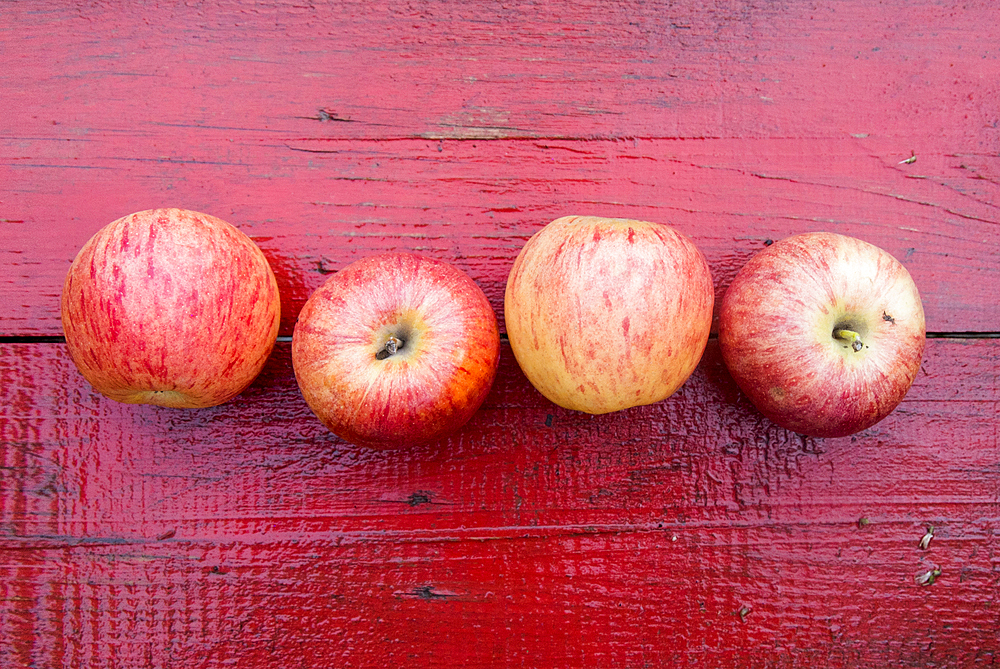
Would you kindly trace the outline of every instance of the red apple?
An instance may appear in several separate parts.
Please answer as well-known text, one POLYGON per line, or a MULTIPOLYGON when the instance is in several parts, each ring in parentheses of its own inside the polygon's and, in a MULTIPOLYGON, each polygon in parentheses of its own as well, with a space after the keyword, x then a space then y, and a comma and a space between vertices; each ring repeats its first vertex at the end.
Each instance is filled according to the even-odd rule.
POLYGON ((293 333, 292 358, 295 375, 306 402, 328 429, 348 442, 369 447, 391 447, 420 444, 452 434, 467 422, 484 401, 492 385, 498 365, 500 345, 496 315, 483 292, 467 274, 448 263, 408 253, 392 252, 363 258, 338 271, 310 296, 300 313, 293 333))
POLYGON ((186 408, 216 406, 239 394, 257 376, 276 342, 280 313, 278 286, 261 249, 235 227, 210 215, 178 209, 157 209, 130 214, 102 228, 81 248, 66 276, 61 302, 61 316, 69 353, 82 374, 98 392, 120 402, 186 408))
POLYGON ((512 350, 527 378, 546 398, 565 408, 600 414, 660 401, 674 393, 694 371, 705 349, 711 328, 714 294, 709 268, 702 254, 687 237, 662 224, 632 220, 574 216, 556 219, 534 235, 521 250, 509 275, 505 296, 505 323, 512 350))
POLYGON ((818 232, 797 235, 777 242, 754 256, 738 273, 722 300, 719 322, 719 341, 724 360, 740 388, 766 417, 776 424, 799 433, 821 437, 838 437, 858 432, 885 418, 899 403, 912 385, 920 365, 925 339, 925 319, 919 293, 907 270, 886 251, 857 239, 832 233, 818 232))

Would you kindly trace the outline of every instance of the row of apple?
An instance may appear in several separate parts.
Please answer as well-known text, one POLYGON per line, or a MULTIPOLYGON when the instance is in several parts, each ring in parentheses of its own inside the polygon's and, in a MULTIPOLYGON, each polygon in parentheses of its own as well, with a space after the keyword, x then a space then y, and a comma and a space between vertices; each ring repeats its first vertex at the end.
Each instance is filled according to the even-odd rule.
MULTIPOLYGON (((277 282, 262 252, 245 234, 218 218, 177 208, 137 212, 107 225, 83 246, 69 269, 60 305, 69 355, 95 390, 117 401, 192 408, 218 405, 241 393, 259 373, 277 340, 280 310, 277 282)), ((661 401, 675 392, 694 371, 706 347, 712 323, 714 291, 708 263, 690 239, 664 224, 624 219, 565 217, 549 223, 526 242, 509 273, 504 300, 505 324, 512 352, 526 377, 541 394, 561 407, 598 414, 661 401)), ((867 428, 887 416, 905 396, 919 369, 925 338, 924 314, 917 289, 907 270, 887 252, 861 240, 817 231, 783 239, 750 258, 729 287, 719 308, 718 335, 723 358, 738 386, 768 419, 795 432, 824 437, 843 436, 867 428)), ((298 317, 292 340, 293 371, 307 404, 332 432, 352 443, 376 447, 416 444, 458 431, 480 407, 494 382, 501 350, 497 318, 484 293, 467 274, 447 262, 394 251, 362 258, 335 273, 308 299, 298 317)))

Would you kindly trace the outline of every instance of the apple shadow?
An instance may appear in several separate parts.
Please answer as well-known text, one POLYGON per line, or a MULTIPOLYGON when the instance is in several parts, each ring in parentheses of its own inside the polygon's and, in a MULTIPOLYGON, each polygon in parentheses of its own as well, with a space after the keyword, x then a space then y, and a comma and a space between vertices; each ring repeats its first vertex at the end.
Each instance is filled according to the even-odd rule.
POLYGON ((320 280, 307 282, 306 275, 300 263, 268 245, 270 238, 264 237, 255 239, 273 271, 278 285, 281 302, 281 322, 279 330, 279 337, 290 337, 293 333, 295 322, 302 307, 311 294, 325 279, 325 275, 333 272, 321 268, 313 271, 320 274, 320 280))

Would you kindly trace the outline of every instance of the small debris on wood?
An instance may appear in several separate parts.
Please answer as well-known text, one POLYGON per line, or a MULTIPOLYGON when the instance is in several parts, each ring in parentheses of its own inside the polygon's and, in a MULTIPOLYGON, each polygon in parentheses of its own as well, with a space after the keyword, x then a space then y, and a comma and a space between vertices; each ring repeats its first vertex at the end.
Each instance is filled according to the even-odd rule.
POLYGON ((898 164, 911 164, 915 162, 916 158, 915 153, 911 151, 911 155, 910 157, 899 162, 898 164))
POLYGON ((927 550, 929 548, 929 544, 932 539, 934 535, 933 533, 934 529, 933 525, 929 525, 926 532, 921 539, 919 543, 919 547, 923 550, 927 550))
POLYGON ((737 613, 740 617, 741 621, 745 623, 747 618, 752 611, 752 609, 746 606, 742 606, 737 613))
POLYGON ((870 525, 871 521, 866 517, 862 517, 857 521, 857 525, 859 529, 863 529, 870 525))
POLYGON ((942 573, 940 568, 935 567, 935 568, 915 577, 915 581, 920 585, 932 585, 935 581, 942 573))

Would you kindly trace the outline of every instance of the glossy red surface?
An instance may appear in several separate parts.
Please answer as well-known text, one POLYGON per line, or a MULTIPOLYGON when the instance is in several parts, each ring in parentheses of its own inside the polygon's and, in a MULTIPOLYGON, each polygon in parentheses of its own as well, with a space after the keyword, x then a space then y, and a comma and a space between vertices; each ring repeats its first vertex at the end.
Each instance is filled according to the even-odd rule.
POLYGON ((652 2, 450 3, 345 2, 326 7, 288 2, 114 5, 35 1, 7 3, 0 12, 0 510, 0 667, 639 667, 981 667, 1000 663, 1000 297, 1000 10, 992 2, 652 2), (811 440, 775 427, 755 411, 727 374, 714 338, 694 375, 674 397, 650 406, 597 417, 558 409, 528 385, 505 344, 495 387, 469 425, 450 439, 411 449, 380 451, 350 446, 327 432, 308 409, 293 379, 288 340, 281 341, 255 384, 229 404, 194 412, 117 404, 96 394, 76 371, 60 338, 59 293, 78 248, 103 225, 127 213, 157 206, 184 207, 218 215, 252 236, 273 265, 281 292, 285 338, 309 293, 351 260, 385 249, 416 251, 454 263, 479 282, 500 319, 506 275, 525 239, 548 221, 570 213, 670 222, 707 255, 718 298, 747 258, 771 239, 824 228, 877 243, 903 262, 922 291, 931 339, 912 391, 888 419, 851 438, 811 440))

